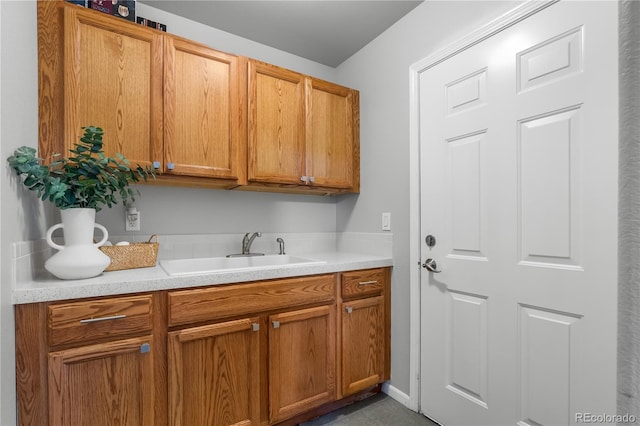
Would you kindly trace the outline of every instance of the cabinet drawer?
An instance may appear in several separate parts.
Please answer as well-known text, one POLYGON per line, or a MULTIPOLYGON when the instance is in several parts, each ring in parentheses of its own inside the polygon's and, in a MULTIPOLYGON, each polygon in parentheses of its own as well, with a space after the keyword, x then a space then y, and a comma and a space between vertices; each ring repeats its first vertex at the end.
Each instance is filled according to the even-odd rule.
POLYGON ((152 330, 152 295, 138 295, 133 296, 73 302, 69 303, 55 304, 48 305, 48 334, 49 344, 53 346, 76 342, 86 343, 88 341, 152 330))
POLYGON ((200 289, 187 290, 170 292, 168 296, 169 326, 208 321, 223 318, 316 303, 331 302, 335 301, 336 281, 335 275, 326 275, 281 279, 269 281, 229 285, 200 289))
POLYGON ((386 277, 385 269, 379 268, 381 269, 375 269, 355 271, 346 272, 342 273, 342 296, 345 298, 350 298, 364 296, 368 296, 374 294, 378 294, 383 291, 386 277))

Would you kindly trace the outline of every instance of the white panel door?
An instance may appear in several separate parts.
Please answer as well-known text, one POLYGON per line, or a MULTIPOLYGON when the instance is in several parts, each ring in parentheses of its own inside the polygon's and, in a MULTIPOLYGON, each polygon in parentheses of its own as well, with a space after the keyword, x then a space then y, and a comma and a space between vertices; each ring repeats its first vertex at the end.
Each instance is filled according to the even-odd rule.
POLYGON ((422 259, 433 258, 440 272, 421 271, 421 411, 444 425, 557 425, 580 424, 584 413, 616 414, 617 234, 617 2, 560 1, 419 74, 422 259), (433 234, 436 244, 429 249, 424 239, 433 234))

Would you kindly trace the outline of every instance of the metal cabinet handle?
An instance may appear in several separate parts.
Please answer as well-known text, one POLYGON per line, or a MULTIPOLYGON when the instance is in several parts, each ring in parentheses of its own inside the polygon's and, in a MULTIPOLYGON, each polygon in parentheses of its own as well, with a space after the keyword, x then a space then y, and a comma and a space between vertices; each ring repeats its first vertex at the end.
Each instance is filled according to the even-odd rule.
POLYGON ((347 314, 351 314, 353 312, 353 308, 349 306, 347 307, 344 308, 344 309, 347 314))
POLYGON ((431 272, 438 273, 442 271, 437 269, 437 264, 435 260, 431 258, 428 258, 421 266, 431 272))
POLYGON ((258 323, 252 323, 252 331, 259 331, 260 329, 260 324, 258 323))
POLYGON ((360 286, 373 285, 377 284, 377 280, 371 280, 369 281, 362 281, 357 284, 360 286))
POLYGON ((280 326, 280 322, 278 321, 272 321, 273 328, 279 328, 280 326))
POLYGON ((84 324, 97 322, 114 320, 119 319, 126 318, 126 315, 122 314, 120 315, 115 315, 102 317, 94 318, 83 319, 79 321, 79 322, 84 324))

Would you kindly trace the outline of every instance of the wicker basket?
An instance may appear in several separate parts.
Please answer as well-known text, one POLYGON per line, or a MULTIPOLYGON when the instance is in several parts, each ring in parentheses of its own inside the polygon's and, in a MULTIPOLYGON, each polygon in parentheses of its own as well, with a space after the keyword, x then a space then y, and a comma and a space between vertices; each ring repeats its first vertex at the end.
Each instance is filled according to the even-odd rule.
POLYGON ((154 233, 147 242, 135 243, 129 245, 117 246, 103 246, 98 248, 111 258, 111 263, 104 271, 110 271, 139 268, 148 267, 152 267, 156 265, 159 243, 157 242, 158 236, 154 233), (155 238, 156 242, 152 242, 155 238))

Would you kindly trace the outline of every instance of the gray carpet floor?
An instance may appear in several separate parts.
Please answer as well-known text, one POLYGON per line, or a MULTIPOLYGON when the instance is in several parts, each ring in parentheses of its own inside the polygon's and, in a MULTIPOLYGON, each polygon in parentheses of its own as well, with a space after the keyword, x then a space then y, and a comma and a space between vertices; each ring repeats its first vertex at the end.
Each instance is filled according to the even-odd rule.
POLYGON ((439 426, 431 421, 426 417, 410 410, 403 405, 385 394, 381 393, 376 395, 302 424, 299 426, 411 426, 439 426))

